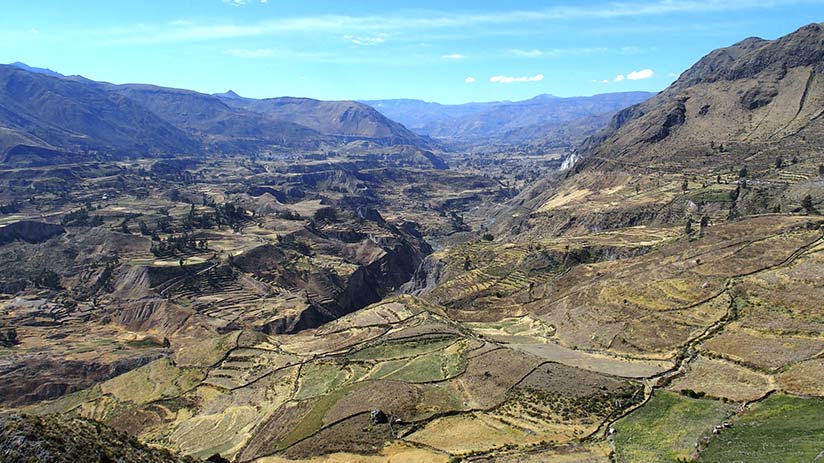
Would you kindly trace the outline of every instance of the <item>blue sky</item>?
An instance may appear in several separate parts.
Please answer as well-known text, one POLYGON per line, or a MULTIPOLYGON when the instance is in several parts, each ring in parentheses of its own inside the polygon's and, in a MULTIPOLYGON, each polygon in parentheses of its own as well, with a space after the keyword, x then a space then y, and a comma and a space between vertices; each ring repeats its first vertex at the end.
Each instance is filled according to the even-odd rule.
POLYGON ((477 1, 282 0, 145 0, 138 1, 52 0, 25 1, 5 0, 0 18, 0 62, 20 62, 115 83, 140 82, 192 89, 210 93, 232 89, 242 95, 254 97, 303 96, 324 99, 415 98, 446 103, 525 99, 543 93, 566 96, 637 90, 661 91, 679 74, 707 52, 753 35, 773 39, 811 22, 824 22, 824 0, 749 0, 477 1))

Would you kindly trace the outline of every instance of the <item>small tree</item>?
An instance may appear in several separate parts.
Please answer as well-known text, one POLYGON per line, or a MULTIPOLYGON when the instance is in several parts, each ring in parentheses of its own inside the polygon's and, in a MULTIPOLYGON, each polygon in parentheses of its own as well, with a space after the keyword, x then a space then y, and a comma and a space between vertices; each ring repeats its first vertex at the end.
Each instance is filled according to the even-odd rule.
POLYGON ((684 191, 687 191, 689 187, 689 184, 687 179, 684 179, 681 185, 681 189, 684 191))
POLYGON ((807 194, 802 200, 801 205, 804 210, 807 214, 811 214, 814 210, 813 207, 812 198, 810 194, 807 194))
POLYGON ((15 328, 11 328, 0 334, 0 346, 5 347, 12 347, 21 343, 18 338, 17 332, 15 328))
POLYGON ((700 228, 699 235, 703 237, 706 228, 708 227, 710 218, 706 215, 703 215, 700 220, 700 228))
POLYGON ((781 156, 780 156, 776 158, 775 163, 775 168, 777 169, 781 169, 783 166, 783 160, 781 156))
POLYGON ((748 176, 748 168, 745 166, 739 170, 739 178, 744 178, 748 176))
POLYGON ((691 235, 693 232, 693 222, 692 218, 688 218, 688 219, 685 226, 685 232, 687 236, 691 235))
POLYGON ((818 172, 819 176, 820 176, 824 177, 824 164, 822 164, 818 166, 818 172))
POLYGON ((141 220, 138 224, 141 235, 148 236, 152 234, 151 230, 149 228, 145 222, 145 221, 141 220))

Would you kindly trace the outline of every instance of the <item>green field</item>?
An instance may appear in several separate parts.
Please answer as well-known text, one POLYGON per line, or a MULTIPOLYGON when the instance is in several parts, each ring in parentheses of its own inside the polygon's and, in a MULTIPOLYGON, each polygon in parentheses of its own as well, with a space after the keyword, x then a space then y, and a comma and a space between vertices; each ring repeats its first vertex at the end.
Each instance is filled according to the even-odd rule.
POLYGON ((386 342, 365 348, 353 353, 349 357, 354 360, 387 360, 405 358, 421 355, 440 350, 454 343, 455 339, 451 337, 443 338, 426 339, 407 341, 400 341, 386 342))
POLYGON ((726 419, 735 409, 734 405, 707 399, 692 399, 678 394, 665 391, 657 391, 647 404, 616 423, 614 427, 617 431, 614 438, 616 457, 618 463, 659 463, 685 461, 691 458, 695 449, 695 445, 699 438, 710 433, 713 427, 726 419))
POLYGON ((817 461, 824 450, 824 398, 802 398, 781 394, 774 394, 763 401, 754 405, 734 420, 734 426, 712 439, 709 445, 700 455, 700 462, 747 463, 769 462, 796 463, 817 461))

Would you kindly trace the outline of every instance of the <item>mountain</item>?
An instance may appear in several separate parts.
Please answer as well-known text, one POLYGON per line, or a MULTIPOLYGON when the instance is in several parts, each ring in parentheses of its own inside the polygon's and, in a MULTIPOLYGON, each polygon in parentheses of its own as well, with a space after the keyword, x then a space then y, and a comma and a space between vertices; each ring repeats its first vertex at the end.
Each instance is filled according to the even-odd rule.
POLYGON ((45 68, 33 67, 21 62, 15 62, 10 64, 10 65, 26 71, 47 75, 54 77, 65 77, 64 75, 56 72, 50 69, 45 68))
POLYGON ((819 24, 811 24, 787 36, 771 41, 753 37, 709 54, 683 73, 675 83, 654 98, 620 112, 603 132, 588 142, 588 148, 581 153, 594 159, 589 163, 598 163, 600 158, 636 163, 654 161, 677 165, 685 165, 695 161, 696 156, 707 158, 703 164, 719 166, 737 162, 736 166, 764 171, 772 168, 777 156, 783 154, 789 162, 793 156, 809 151, 811 142, 824 138, 824 123, 821 119, 824 102, 824 28, 819 24))
POLYGON ((672 85, 653 98, 618 112, 606 127, 582 143, 565 164, 574 167, 561 179, 544 179, 516 199, 517 219, 503 219, 497 226, 531 229, 533 233, 570 233, 584 229, 603 230, 627 225, 684 223, 688 218, 696 221, 706 215, 712 220, 724 220, 756 214, 783 212, 813 212, 824 199, 821 149, 824 144, 824 26, 813 23, 775 41, 751 38, 710 53, 685 72, 672 85))
POLYGON ((244 98, 242 97, 232 90, 229 90, 223 93, 216 93, 211 95, 217 97, 219 98, 232 99, 240 99, 244 98))
POLYGON ((220 97, 222 101, 231 107, 250 111, 280 120, 286 120, 303 125, 326 135, 359 139, 366 139, 386 144, 432 145, 430 141, 412 132, 402 125, 388 118, 368 105, 352 101, 323 101, 305 98, 284 97, 280 98, 260 99, 242 98, 228 94, 220 97))
POLYGON ((58 152, 80 152, 88 150, 98 150, 116 153, 152 154, 190 152, 196 149, 197 143, 185 133, 132 100, 86 83, 23 70, 15 66, 1 65, 0 70, 0 158, 4 160, 60 156, 58 152))
POLYGON ((525 101, 509 102, 472 103, 457 105, 444 105, 416 100, 378 100, 366 102, 393 119, 398 121, 419 133, 443 140, 463 142, 469 141, 478 142, 521 143, 553 136, 554 132, 571 122, 585 126, 584 133, 600 128, 600 123, 606 121, 612 113, 650 98, 654 94, 645 92, 625 92, 582 97, 562 98, 549 95, 541 95, 525 101))
POLYGON ((419 133, 428 133, 433 124, 443 123, 463 117, 479 113, 485 110, 507 102, 470 103, 454 105, 445 105, 433 102, 411 99, 391 99, 387 100, 367 100, 363 102, 373 107, 388 117, 419 133))
POLYGON ((258 150, 272 145, 292 147, 314 148, 325 142, 334 142, 316 131, 291 121, 269 117, 232 107, 218 97, 193 91, 140 84, 106 86, 109 92, 125 97, 137 102, 161 118, 202 141, 207 148, 225 152, 237 152, 258 150))
POLYGON ((222 153, 252 153, 281 148, 314 150, 323 147, 347 146, 351 149, 360 149, 351 142, 367 141, 372 151, 391 146, 408 145, 418 149, 429 149, 436 146, 430 139, 413 133, 364 104, 353 102, 329 102, 300 98, 282 98, 259 100, 243 98, 231 91, 216 96, 188 90, 141 84, 117 85, 89 80, 79 76, 66 77, 53 71, 16 63, 12 65, 0 65, 0 161, 22 165, 29 165, 87 159, 91 156, 148 156, 196 153, 205 150, 222 153))

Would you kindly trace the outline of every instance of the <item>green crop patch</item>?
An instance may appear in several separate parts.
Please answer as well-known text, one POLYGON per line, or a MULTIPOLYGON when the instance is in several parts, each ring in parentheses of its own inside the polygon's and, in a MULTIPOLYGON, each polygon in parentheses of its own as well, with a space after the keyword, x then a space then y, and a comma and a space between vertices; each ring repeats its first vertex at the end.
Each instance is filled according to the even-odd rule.
POLYGON ((614 437, 616 461, 620 463, 676 462, 693 459, 698 439, 711 433, 713 427, 721 423, 733 413, 735 405, 707 399, 693 399, 674 393, 659 390, 645 405, 616 423, 614 437))
POLYGON ((804 398, 781 394, 774 394, 763 401, 753 405, 733 421, 733 427, 722 432, 713 438, 705 450, 701 452, 699 461, 709 463, 745 463, 774 462, 791 463, 812 462, 820 459, 820 455, 824 448, 824 398, 804 398))

